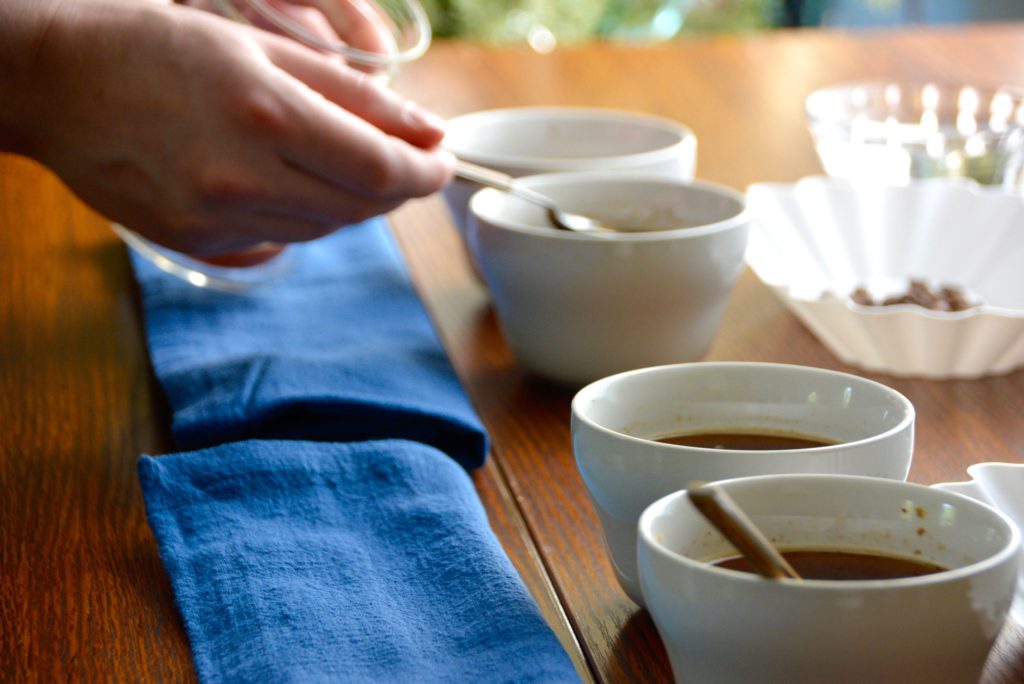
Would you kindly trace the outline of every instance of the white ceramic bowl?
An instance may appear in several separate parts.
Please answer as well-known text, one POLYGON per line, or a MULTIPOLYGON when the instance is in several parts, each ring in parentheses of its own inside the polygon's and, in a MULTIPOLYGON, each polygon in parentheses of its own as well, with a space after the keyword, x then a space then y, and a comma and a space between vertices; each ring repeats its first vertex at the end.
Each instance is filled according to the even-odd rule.
POLYGON ((805 104, 807 120, 825 171, 831 176, 906 184, 911 179, 945 176, 969 178, 983 183, 1011 187, 1019 186, 1021 166, 1024 161, 1024 88, 1008 86, 985 88, 969 84, 860 82, 829 86, 810 94, 805 104))
MULTIPOLYGON (((1024 464, 988 462, 975 464, 967 468, 967 473, 972 479, 968 481, 936 484, 932 486, 973 498, 996 508, 1008 516, 1020 529, 1024 530, 1024 464)), ((1024 547, 1018 555, 1018 581, 1016 595, 1011 610, 1011 615, 1020 625, 1024 626, 1024 547)))
POLYGON ((653 503, 640 518, 639 567, 645 600, 667 650, 677 682, 689 684, 865 684, 976 684, 988 653, 1004 621, 1014 590, 1020 533, 1004 514, 968 498, 922 485, 850 476, 784 475, 736 479, 719 483, 781 549, 820 548, 872 551, 928 561, 950 569, 921 577, 884 580, 771 580, 710 565, 707 561, 736 554, 734 550, 700 515, 681 491, 653 503))
POLYGON ((899 187, 814 176, 792 184, 754 184, 748 189, 747 200, 755 218, 747 254, 749 266, 841 361, 872 371, 932 378, 969 378, 1007 372, 1024 364, 1024 242, 1020 234, 1024 219, 1024 198, 954 179, 933 179, 899 187), (857 286, 867 286, 876 299, 903 290, 915 277, 933 284, 957 284, 981 306, 958 312, 932 311, 916 305, 860 306, 849 297, 857 286))
POLYGON ((468 244, 490 290, 504 336, 522 364, 540 376, 577 387, 602 376, 632 368, 701 358, 710 344, 733 286, 742 269, 749 222, 742 195, 730 189, 710 184, 610 172, 582 172, 527 177, 518 182, 549 197, 566 210, 587 214, 615 225, 635 226, 656 223, 691 227, 651 231, 584 234, 551 228, 544 210, 515 197, 488 188, 477 193, 471 203, 474 218, 467 233, 468 244))
POLYGON ((618 581, 629 597, 643 605, 636 565, 636 522, 646 506, 664 495, 687 487, 691 482, 780 473, 835 473, 906 479, 912 458, 915 412, 909 401, 895 390, 858 376, 808 367, 761 363, 707 362, 635 370, 599 380, 578 392, 572 403, 571 430, 576 463, 598 515, 618 581), (665 435, 704 432, 735 432, 743 428, 747 431, 788 432, 830 438, 841 443, 819 448, 771 451, 718 450, 668 444, 652 441, 665 435))
MULTIPOLYGON (((669 119, 633 112, 599 108, 553 107, 520 107, 480 111, 455 117, 448 121, 443 146, 464 160, 494 169, 516 177, 566 171, 616 171, 659 175, 678 180, 692 180, 695 174, 697 141, 690 128, 669 119)), ((464 235, 468 221, 469 198, 480 188, 468 182, 457 180, 446 186, 443 193, 457 229, 464 235)))

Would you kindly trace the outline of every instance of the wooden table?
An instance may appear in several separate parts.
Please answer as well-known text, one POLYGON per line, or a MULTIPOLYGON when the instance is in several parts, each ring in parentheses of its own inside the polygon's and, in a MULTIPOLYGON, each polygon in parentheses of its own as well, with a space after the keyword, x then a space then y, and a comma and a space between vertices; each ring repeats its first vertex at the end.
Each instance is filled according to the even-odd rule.
MULTIPOLYGON (((0 674, 16 681, 186 681, 194 679, 187 642, 143 510, 134 467, 138 454, 171 451, 168 410, 148 365, 136 292, 123 247, 100 217, 81 205, 49 173, 23 159, 0 155, 0 674)), ((1024 81, 1024 24, 940 31, 867 34, 796 32, 703 39, 652 48, 596 46, 561 49, 550 55, 453 43, 437 43, 423 60, 406 68, 395 87, 445 115, 514 105, 591 105, 646 111, 686 122, 699 138, 698 177, 742 189, 755 181, 789 181, 821 171, 803 122, 802 100, 814 88, 837 81, 874 78, 964 80, 990 83, 1024 81)), ((439 198, 409 204, 394 216, 395 229, 408 256, 415 280, 464 384, 494 439, 492 459, 474 477, 494 527, 586 681, 665 682, 672 676, 651 619, 620 592, 604 554, 599 526, 575 468, 568 431, 570 392, 533 379, 519 367, 501 338, 484 289, 471 275, 439 198)), ((918 410, 918 444, 910 479, 926 483, 962 479, 966 465, 986 460, 1024 461, 1024 421, 1020 417, 1024 371, 980 381, 936 382, 879 378, 909 396, 918 410)), ((848 371, 748 272, 740 280, 708 358, 798 363, 848 371)), ((1011 623, 1001 636, 983 681, 993 683, 1024 682, 1024 629, 1011 623)))

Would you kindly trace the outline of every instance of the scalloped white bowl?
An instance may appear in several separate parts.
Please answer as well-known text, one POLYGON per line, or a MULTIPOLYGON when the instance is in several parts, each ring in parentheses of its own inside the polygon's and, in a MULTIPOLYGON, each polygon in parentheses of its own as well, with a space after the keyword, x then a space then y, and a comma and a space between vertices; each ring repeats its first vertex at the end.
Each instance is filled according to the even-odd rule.
MULTIPOLYGON (((937 488, 967 496, 987 504, 1003 512, 1020 528, 1024 531, 1024 464, 989 462, 971 465, 966 472, 972 479, 968 481, 943 483, 932 485, 937 488)), ((1014 601, 1010 613, 1012 618, 1020 624, 1024 626, 1024 547, 1018 556, 1018 579, 1014 601)))
POLYGON ((750 267, 841 361, 869 371, 928 378, 973 378, 1007 372, 1024 365, 1024 198, 957 179, 929 179, 901 187, 823 177, 810 177, 793 184, 754 184, 747 191, 748 204, 754 216, 746 258, 750 267), (981 305, 962 312, 931 311, 915 305, 861 306, 849 297, 857 286, 866 286, 876 299, 906 289, 908 280, 918 278, 933 284, 956 284, 981 305))

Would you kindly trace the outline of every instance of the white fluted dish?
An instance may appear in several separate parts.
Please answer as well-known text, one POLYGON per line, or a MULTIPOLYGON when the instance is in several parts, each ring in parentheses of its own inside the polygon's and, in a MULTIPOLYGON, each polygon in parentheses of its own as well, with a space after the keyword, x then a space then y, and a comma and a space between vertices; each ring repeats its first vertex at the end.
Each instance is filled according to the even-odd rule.
POLYGON ((1008 372, 1024 365, 1024 198, 959 179, 928 179, 902 187, 813 176, 792 184, 753 184, 746 195, 755 219, 746 256, 749 266, 841 361, 869 371, 924 378, 972 378, 1008 372), (861 306, 850 297, 856 287, 865 285, 876 299, 905 290, 910 279, 922 279, 933 285, 952 284, 961 287, 978 306, 959 312, 932 311, 916 305, 861 306))

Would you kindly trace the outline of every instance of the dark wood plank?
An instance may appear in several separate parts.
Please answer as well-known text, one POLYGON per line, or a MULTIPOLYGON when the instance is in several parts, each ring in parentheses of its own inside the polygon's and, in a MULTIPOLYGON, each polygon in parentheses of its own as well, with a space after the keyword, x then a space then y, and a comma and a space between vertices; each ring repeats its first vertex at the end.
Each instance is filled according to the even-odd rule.
MULTIPOLYGON (((447 333, 457 330, 467 331, 467 322, 452 326, 453 317, 478 310, 478 305, 487 306, 486 293, 477 281, 470 279, 454 231, 444 228, 448 216, 438 197, 406 205, 391 218, 395 235, 414 271, 414 284, 434 317, 435 325, 447 348, 459 347, 469 341, 448 339, 447 333)), ((489 515, 491 523, 527 586, 538 602, 545 617, 572 658, 581 677, 586 681, 592 680, 592 672, 583 657, 575 632, 570 625, 556 590, 543 564, 542 557, 520 511, 519 506, 500 468, 500 461, 492 456, 484 468, 474 473, 474 480, 489 515)))
POLYGON ((149 371, 136 298, 124 249, 97 216, 78 203, 51 175, 25 160, 0 155, 0 427, 0 665, 0 672, 15 681, 188 681, 194 677, 184 632, 173 604, 169 585, 146 521, 134 468, 138 454, 163 452, 168 443, 168 413, 149 371))

